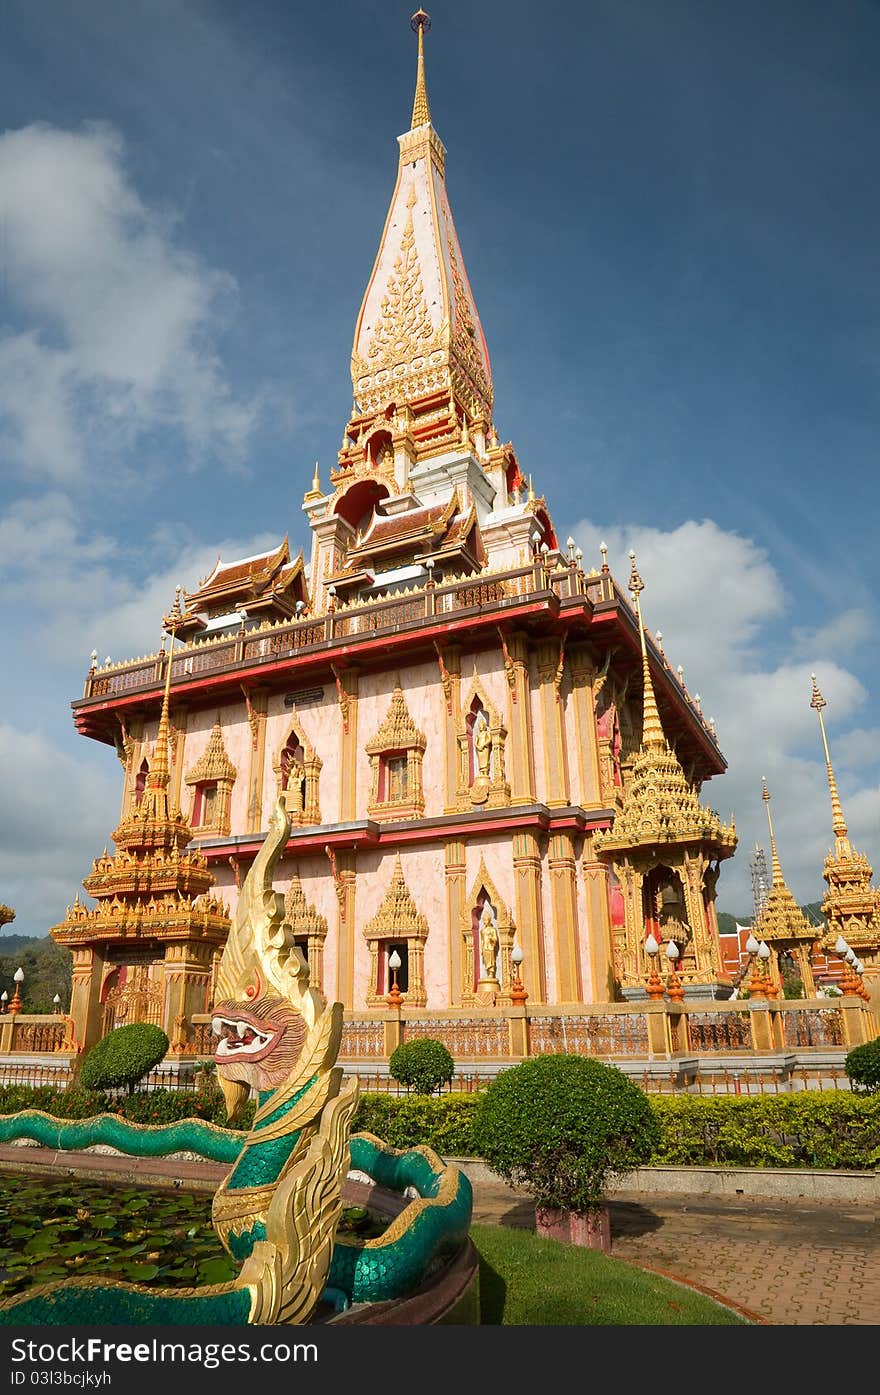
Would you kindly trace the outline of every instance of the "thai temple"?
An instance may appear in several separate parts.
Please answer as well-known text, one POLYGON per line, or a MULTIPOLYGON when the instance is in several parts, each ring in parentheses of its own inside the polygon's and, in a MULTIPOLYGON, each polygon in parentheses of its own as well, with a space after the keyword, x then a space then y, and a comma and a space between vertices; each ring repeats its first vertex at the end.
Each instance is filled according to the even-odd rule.
MULTIPOLYGON (((123 769, 116 853, 99 857, 84 884, 98 906, 75 903, 51 934, 74 955, 73 1026, 80 1045, 123 1020, 161 1021, 180 1052, 194 1051, 239 886, 265 835, 276 799, 283 798, 294 825, 277 880, 291 929, 322 992, 343 1002, 354 1035, 385 1013, 394 984, 407 1009, 484 1022, 527 995, 531 1011, 645 1002, 651 966, 645 940, 670 951, 685 1001, 726 999, 734 984, 722 967, 715 904, 720 865, 735 852, 736 832, 705 804, 703 785, 726 770, 714 729, 642 622, 638 564, 621 580, 559 535, 547 500, 496 424, 490 357, 446 189, 446 150, 432 122, 425 73, 426 13, 412 17, 418 43, 415 94, 384 229, 355 323, 351 357, 353 402, 328 479, 306 472, 301 520, 292 503, 288 531, 264 555, 218 561, 208 577, 188 581, 163 623, 168 643, 156 654, 91 668, 73 711, 80 733, 115 748, 123 769)), ((826 864, 828 922, 874 964, 880 937, 870 866, 850 848, 832 777, 835 847, 826 864)), ((808 934, 784 883, 773 843, 774 882, 762 933, 778 952, 802 956, 808 934)))

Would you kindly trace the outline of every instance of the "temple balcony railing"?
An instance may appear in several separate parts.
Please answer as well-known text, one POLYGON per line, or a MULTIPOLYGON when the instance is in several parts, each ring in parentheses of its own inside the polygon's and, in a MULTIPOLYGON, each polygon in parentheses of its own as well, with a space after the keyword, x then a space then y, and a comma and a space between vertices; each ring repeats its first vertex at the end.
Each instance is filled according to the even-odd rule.
MULTIPOLYGON (((564 609, 585 611, 590 615, 605 608, 621 608, 635 631, 635 614, 629 595, 619 587, 609 571, 584 571, 575 562, 555 553, 549 561, 538 559, 525 566, 458 577, 437 585, 430 581, 420 587, 387 596, 354 601, 288 621, 266 622, 257 627, 240 629, 235 635, 193 640, 175 645, 172 663, 172 686, 187 686, 203 677, 242 674, 262 665, 310 655, 332 661, 335 645, 346 649, 354 641, 400 633, 415 637, 423 630, 458 619, 465 622, 488 612, 495 621, 508 612, 513 622, 518 609, 543 605, 556 617, 564 609)), ((164 650, 147 656, 90 669, 85 679, 83 699, 72 706, 79 708, 96 701, 161 690, 165 680, 168 656, 164 650)), ((715 734, 692 699, 680 675, 672 669, 655 640, 648 635, 648 647, 659 670, 664 669, 707 737, 717 749, 715 734)))

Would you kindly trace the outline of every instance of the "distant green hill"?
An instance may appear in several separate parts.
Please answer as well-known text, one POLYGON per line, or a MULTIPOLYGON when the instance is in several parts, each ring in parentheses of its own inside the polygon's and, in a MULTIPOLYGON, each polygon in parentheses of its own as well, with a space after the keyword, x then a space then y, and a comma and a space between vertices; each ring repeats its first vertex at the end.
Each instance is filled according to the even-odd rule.
POLYGON ((49 940, 49 936, 38 937, 14 933, 10 934, 0 934, 0 955, 13 954, 17 951, 27 948, 33 949, 49 940))

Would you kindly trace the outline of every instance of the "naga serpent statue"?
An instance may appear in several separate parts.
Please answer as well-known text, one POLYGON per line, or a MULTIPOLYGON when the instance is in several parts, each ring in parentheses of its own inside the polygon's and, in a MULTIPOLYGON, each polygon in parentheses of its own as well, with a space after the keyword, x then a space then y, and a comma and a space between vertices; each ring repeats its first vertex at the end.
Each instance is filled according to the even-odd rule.
POLYGON ((220 964, 211 1024, 218 1039, 214 1060, 232 1123, 253 1089, 258 1094, 254 1122, 241 1145, 241 1134, 193 1119, 158 1127, 135 1125, 112 1116, 63 1122, 35 1110, 0 1119, 0 1142, 26 1138, 55 1148, 109 1145, 127 1153, 153 1156, 186 1149, 235 1164, 214 1195, 211 1220, 225 1248, 242 1267, 234 1281, 191 1289, 148 1287, 95 1276, 39 1285, 0 1304, 0 1324, 300 1324, 309 1322, 322 1298, 334 1308, 402 1297, 416 1289, 435 1265, 464 1246, 471 1217, 472 1195, 468 1179, 424 1146, 400 1153, 368 1134, 348 1135, 359 1092, 356 1078, 343 1083, 343 1070, 336 1063, 344 1020, 342 1003, 328 1004, 310 983, 308 967, 284 923, 283 897, 272 889, 272 873, 286 845, 290 826, 283 799, 278 799, 265 840, 242 887, 235 918, 220 964), (335 1235, 342 1209, 342 1185, 350 1167, 381 1185, 414 1196, 379 1238, 364 1241, 335 1235))

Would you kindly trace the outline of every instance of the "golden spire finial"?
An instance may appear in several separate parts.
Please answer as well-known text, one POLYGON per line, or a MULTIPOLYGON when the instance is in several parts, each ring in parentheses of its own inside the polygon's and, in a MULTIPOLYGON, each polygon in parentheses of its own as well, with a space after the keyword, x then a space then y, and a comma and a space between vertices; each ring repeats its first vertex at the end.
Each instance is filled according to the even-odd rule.
POLYGON ((768 822, 771 849, 772 885, 784 885, 784 880, 777 850, 770 811, 770 802, 771 798, 766 781, 766 777, 762 776, 762 797, 765 802, 768 822))
POLYGON ((315 466, 315 470, 312 485, 312 491, 318 493, 320 492, 320 482, 319 463, 316 459, 315 466))
POLYGON ((642 655, 643 677, 643 714, 642 747, 665 748, 666 744, 650 673, 645 634, 640 605, 640 593, 644 588, 644 584, 636 566, 635 553, 631 550, 629 554, 631 562, 631 572, 629 588, 633 596, 637 614, 642 655))
POLYGON ((527 502, 532 503, 536 502, 536 497, 533 485, 531 472, 528 477, 528 485, 527 502))
POLYGON ((169 713, 173 650, 176 631, 183 617, 180 601, 181 585, 175 587, 175 598, 170 613, 163 617, 163 629, 170 634, 170 643, 166 663, 165 689, 154 751, 149 767, 147 787, 155 789, 166 789, 170 779, 169 746, 170 722, 169 713))
POLYGON ((811 674, 812 688, 811 706, 816 709, 818 714, 824 750, 831 800, 833 824, 833 830, 836 837, 841 838, 846 838, 848 832, 839 797, 829 751, 822 713, 822 709, 826 706, 826 702, 818 687, 816 675, 811 674))
POLYGON ((411 28, 418 33, 418 53, 417 78, 411 122, 411 130, 429 123, 431 119, 426 88, 424 58, 424 33, 430 30, 431 24, 430 16, 420 7, 411 18, 411 28))

